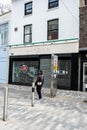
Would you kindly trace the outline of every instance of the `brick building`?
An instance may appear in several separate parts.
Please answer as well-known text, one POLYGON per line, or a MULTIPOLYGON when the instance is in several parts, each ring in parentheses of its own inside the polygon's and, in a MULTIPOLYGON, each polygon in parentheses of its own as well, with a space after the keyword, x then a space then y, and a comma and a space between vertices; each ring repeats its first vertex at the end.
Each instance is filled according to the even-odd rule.
POLYGON ((80 89, 81 90, 85 91, 87 87, 87 0, 80 0, 80 10, 79 8, 80 16, 80 34, 79 38, 80 36, 79 45, 79 69, 80 67, 79 73, 79 77, 80 85, 79 83, 80 89))

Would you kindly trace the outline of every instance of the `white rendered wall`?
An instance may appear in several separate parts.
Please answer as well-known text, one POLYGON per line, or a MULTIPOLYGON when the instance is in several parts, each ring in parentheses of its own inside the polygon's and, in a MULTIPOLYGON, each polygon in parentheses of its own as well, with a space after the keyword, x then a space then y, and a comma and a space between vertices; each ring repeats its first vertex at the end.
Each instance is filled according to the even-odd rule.
POLYGON ((25 46, 17 47, 11 47, 9 50, 9 54, 10 56, 23 55, 33 55, 48 54, 58 54, 73 53, 78 53, 79 49, 79 45, 78 47, 79 43, 77 42, 70 42, 72 43, 68 42, 70 43, 66 42, 68 43, 60 43, 54 44, 50 44, 44 45, 46 44, 39 45, 27 46, 23 47, 25 46))
POLYGON ((28 0, 14 0, 12 4, 12 12, 11 29, 12 33, 11 34, 11 44, 22 44, 23 42, 23 29, 24 25, 32 24, 32 42, 38 42, 47 41, 47 21, 50 20, 58 18, 59 20, 59 39, 76 38, 80 37, 79 36, 79 0, 59 0, 59 7, 51 9, 48 9, 48 0, 32 0, 33 2, 33 13, 29 15, 25 16, 24 15, 24 3, 26 3, 30 1, 28 0), (15 33, 14 28, 18 27, 18 31, 16 31, 15 33))

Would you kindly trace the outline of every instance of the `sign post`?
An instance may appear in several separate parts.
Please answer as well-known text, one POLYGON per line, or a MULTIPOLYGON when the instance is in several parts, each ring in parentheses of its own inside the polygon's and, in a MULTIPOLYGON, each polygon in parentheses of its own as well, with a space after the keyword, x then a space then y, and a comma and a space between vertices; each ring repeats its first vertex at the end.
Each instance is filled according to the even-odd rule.
POLYGON ((57 78, 58 64, 58 56, 53 54, 52 53, 51 60, 51 97, 52 97, 56 96, 57 88, 57 78))

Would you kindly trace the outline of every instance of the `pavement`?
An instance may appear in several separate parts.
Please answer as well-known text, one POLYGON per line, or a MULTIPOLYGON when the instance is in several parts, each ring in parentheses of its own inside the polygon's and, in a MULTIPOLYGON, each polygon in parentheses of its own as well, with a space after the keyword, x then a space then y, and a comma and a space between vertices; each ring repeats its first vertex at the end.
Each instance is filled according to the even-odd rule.
POLYGON ((87 130, 87 92, 61 90, 58 89, 57 92, 56 96, 52 98, 50 96, 50 89, 44 88, 42 89, 43 97, 41 100, 38 100, 37 97, 37 93, 35 92, 34 108, 31 105, 32 90, 31 87, 24 86, 8 85, 0 84, 0 130, 87 130), (6 121, 3 121, 3 113, 4 93, 4 88, 5 86, 8 87, 8 99, 7 116, 6 121))

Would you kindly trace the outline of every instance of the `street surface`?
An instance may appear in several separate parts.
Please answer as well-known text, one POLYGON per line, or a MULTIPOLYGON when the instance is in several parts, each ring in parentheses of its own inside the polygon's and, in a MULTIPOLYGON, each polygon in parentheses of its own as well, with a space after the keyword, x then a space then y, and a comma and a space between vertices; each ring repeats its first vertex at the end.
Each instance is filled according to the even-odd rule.
POLYGON ((35 103, 33 108, 31 105, 31 99, 32 91, 31 87, 21 86, 12 85, 6 86, 9 88, 8 95, 8 103, 7 116, 7 120, 5 121, 3 121, 3 115, 4 89, 5 85, 1 84, 0 85, 0 130, 87 130, 87 102, 83 102, 86 100, 87 100, 87 92, 70 91, 62 90, 57 90, 57 94, 56 97, 52 98, 50 96, 50 89, 43 88, 42 93, 43 91, 43 99, 39 100, 37 99, 37 95, 35 91, 35 103))

